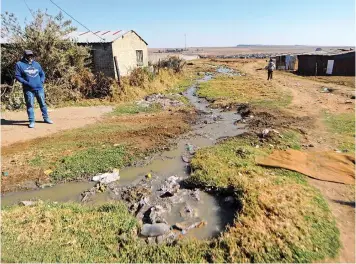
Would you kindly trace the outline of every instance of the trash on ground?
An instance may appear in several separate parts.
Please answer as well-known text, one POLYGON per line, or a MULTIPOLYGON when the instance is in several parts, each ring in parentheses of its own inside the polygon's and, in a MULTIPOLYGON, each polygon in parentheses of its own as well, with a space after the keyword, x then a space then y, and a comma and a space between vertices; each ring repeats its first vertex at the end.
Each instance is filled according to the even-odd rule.
POLYGON ((325 181, 335 182, 347 184, 355 184, 355 156, 332 152, 305 152, 291 149, 285 150, 287 151, 275 150, 273 153, 266 157, 256 157, 256 164, 264 166, 283 168, 299 172, 310 177, 325 181))
POLYGON ((45 175, 49 176, 53 171, 50 169, 46 170, 44 172, 45 175))
MULTIPOLYGON (((172 107, 177 107, 184 106, 183 102, 179 101, 180 100, 173 99, 161 94, 151 94, 153 95, 146 96, 145 100, 142 100, 135 103, 138 105, 144 107, 148 107, 152 105, 153 104, 157 104, 161 105, 163 109, 166 109, 172 107)), ((177 95, 173 95, 178 98, 181 97, 178 93, 177 95)))
POLYGON ((92 180, 98 182, 106 184, 112 182, 116 181, 120 179, 119 173, 119 169, 114 169, 112 173, 106 173, 97 175, 92 178, 92 180))
POLYGON ((35 201, 23 201, 19 202, 19 205, 26 206, 33 206, 37 204, 39 202, 35 201))
POLYGON ((336 89, 325 87, 323 87, 321 92, 324 93, 331 93, 336 89))

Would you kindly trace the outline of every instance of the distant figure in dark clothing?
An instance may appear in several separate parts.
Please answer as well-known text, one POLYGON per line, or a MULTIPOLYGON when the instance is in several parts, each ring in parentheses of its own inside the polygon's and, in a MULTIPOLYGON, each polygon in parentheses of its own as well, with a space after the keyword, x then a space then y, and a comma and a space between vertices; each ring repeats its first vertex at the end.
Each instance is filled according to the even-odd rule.
POLYGON ((269 62, 267 67, 268 71, 268 79, 266 80, 272 80, 273 74, 273 72, 275 68, 276 67, 274 61, 273 63, 272 57, 269 62))
POLYGON ((45 99, 45 95, 44 91, 43 84, 45 80, 45 74, 42 69, 40 64, 34 60, 34 53, 30 50, 25 50, 23 58, 18 62, 16 63, 15 72, 15 78, 23 85, 23 89, 27 110, 29 121, 29 128, 34 128, 35 124, 34 105, 34 99, 36 98, 40 106, 44 122, 49 124, 53 124, 53 121, 49 118, 46 104, 45 99))

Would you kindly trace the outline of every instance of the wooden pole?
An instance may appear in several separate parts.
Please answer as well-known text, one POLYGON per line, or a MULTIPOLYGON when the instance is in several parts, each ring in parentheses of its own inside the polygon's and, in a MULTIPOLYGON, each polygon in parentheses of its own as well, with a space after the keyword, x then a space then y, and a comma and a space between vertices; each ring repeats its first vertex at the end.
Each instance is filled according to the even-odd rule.
POLYGON ((114 56, 114 60, 115 68, 118 80, 119 87, 120 85, 121 87, 121 82, 119 68, 117 58, 117 56, 114 56))

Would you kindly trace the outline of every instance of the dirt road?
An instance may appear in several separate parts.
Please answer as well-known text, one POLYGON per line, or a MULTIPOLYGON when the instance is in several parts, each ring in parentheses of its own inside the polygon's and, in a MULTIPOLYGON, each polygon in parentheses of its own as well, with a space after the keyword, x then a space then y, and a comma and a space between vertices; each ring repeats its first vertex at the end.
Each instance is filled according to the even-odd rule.
POLYGON ((2 112, 1 123, 1 146, 6 146, 18 142, 46 136, 61 131, 81 127, 96 122, 102 115, 111 111, 113 107, 105 106, 97 106, 93 107, 69 107, 50 110, 49 114, 54 123, 51 125, 47 124, 42 121, 41 113, 39 109, 35 110, 35 115, 37 118, 36 126, 33 130, 28 128, 27 114, 25 111, 17 112, 2 112))
MULTIPOLYGON (((295 115, 313 117, 316 121, 314 127, 306 128, 306 139, 315 147, 311 150, 333 150, 333 142, 328 138, 325 126, 320 115, 324 110, 334 114, 347 113, 353 113, 355 104, 353 100, 349 100, 354 88, 342 86, 335 84, 327 84, 301 77, 288 73, 276 71, 274 74, 273 85, 277 86, 280 90, 289 92, 293 95, 292 104, 286 108, 295 115), (334 88, 336 92, 330 93, 321 93, 322 87, 334 88)), ((319 180, 310 180, 311 184, 319 189, 327 200, 332 211, 337 221, 337 224, 340 231, 343 248, 342 248, 339 259, 330 261, 347 262, 355 263, 355 195, 354 186, 350 186, 342 184, 318 181, 319 180)), ((264 61, 244 64, 241 69, 247 73, 261 80, 261 82, 267 82, 267 73, 263 70, 256 70, 264 66, 264 61)))

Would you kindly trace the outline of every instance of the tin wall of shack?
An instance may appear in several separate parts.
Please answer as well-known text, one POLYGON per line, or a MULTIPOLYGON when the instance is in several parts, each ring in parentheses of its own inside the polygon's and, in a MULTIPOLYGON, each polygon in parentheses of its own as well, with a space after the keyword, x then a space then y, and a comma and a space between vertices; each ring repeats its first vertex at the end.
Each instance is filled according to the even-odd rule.
POLYGON ((345 76, 355 76, 355 52, 349 52, 351 53, 342 54, 333 56, 334 62, 333 71, 332 75, 345 76))
POLYGON ((320 76, 327 75, 326 72, 328 60, 334 60, 333 70, 331 75, 340 76, 355 76, 355 52, 351 52, 342 54, 334 55, 298 55, 298 74, 302 75, 311 76, 316 75, 320 76))

